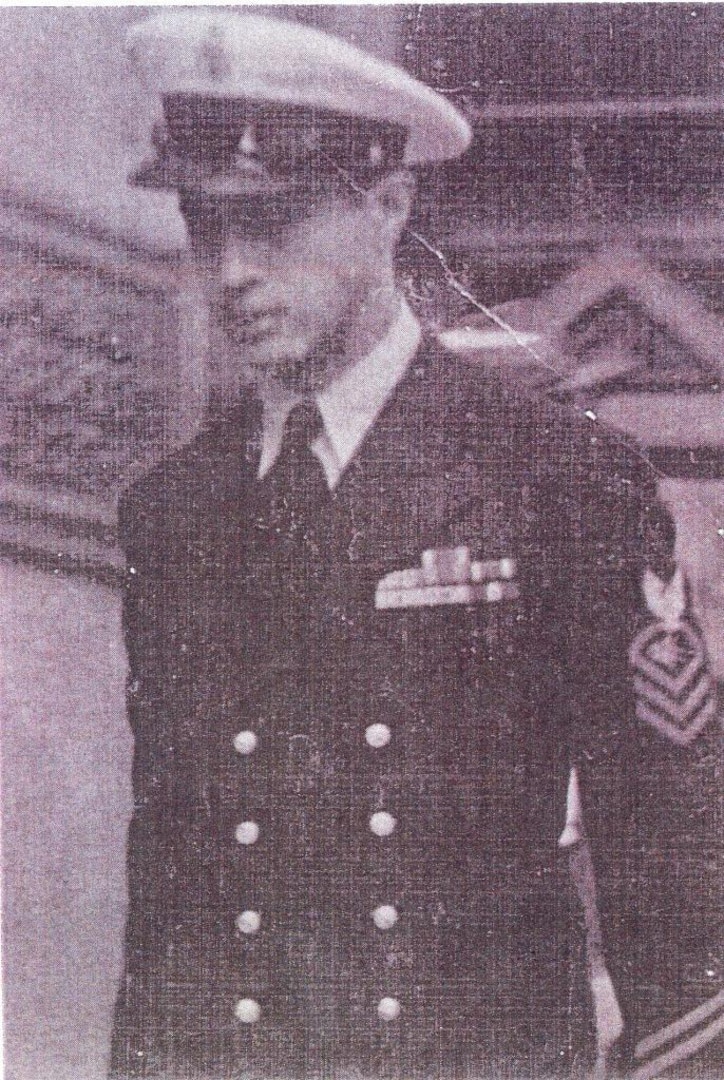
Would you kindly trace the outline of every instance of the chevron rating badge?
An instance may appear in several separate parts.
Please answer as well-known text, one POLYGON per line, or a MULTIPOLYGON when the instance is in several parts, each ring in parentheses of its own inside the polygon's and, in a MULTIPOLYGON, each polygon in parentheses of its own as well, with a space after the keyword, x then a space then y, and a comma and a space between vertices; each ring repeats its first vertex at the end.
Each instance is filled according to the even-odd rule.
POLYGON ((686 587, 683 573, 678 569, 668 584, 647 568, 643 581, 643 590, 649 612, 655 617, 634 637, 629 650, 629 659, 632 666, 637 718, 652 726, 677 745, 686 746, 698 736, 712 717, 715 709, 715 694, 703 640, 696 628, 686 617, 686 587))

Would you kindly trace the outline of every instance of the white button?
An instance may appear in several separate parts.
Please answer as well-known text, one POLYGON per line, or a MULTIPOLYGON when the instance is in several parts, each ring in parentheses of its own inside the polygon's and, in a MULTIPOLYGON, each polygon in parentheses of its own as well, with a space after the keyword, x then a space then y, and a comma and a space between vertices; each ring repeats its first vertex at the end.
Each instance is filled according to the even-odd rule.
POLYGON ((261 1014, 261 1009, 259 1003, 253 999, 245 999, 238 1000, 235 1006, 235 1015, 237 1019, 243 1023, 253 1024, 259 1021, 261 1014))
POLYGON ((233 744, 235 749, 239 754, 246 755, 253 753, 257 746, 258 742, 258 738, 255 732, 248 730, 240 732, 234 737, 233 744))
POLYGON ((245 845, 252 845, 258 840, 260 832, 258 824, 253 821, 245 821, 236 826, 235 837, 238 843, 245 845))
POLYGON ((370 819, 369 824, 371 831, 376 835, 380 837, 385 837, 391 835, 396 826, 396 820, 393 815, 385 811, 380 811, 373 814, 370 819))
POLYGON ((378 1014, 380 1018, 386 1021, 391 1021, 395 1020, 399 1017, 401 1009, 399 1001, 395 998, 391 997, 383 997, 379 1002, 377 1008, 378 1014))
POLYGON ((236 926, 239 931, 245 934, 253 934, 259 931, 261 924, 261 916, 259 912, 252 910, 246 910, 236 917, 236 926))
POLYGON ((386 724, 380 723, 376 723, 368 726, 365 732, 365 738, 368 744, 374 748, 381 748, 385 746, 390 742, 391 736, 390 728, 386 724))
POLYGON ((380 929, 389 929, 393 927, 398 920, 398 913, 396 909, 393 905, 383 904, 374 909, 372 916, 375 925, 380 929))
POLYGON ((503 596, 503 588, 500 582, 496 581, 491 581, 486 587, 486 599, 490 602, 497 602, 501 600, 503 596))

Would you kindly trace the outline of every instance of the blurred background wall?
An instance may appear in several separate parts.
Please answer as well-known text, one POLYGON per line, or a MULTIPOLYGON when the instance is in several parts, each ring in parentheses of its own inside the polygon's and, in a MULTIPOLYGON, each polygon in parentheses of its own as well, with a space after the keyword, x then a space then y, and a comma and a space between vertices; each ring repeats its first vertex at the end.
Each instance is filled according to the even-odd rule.
MULTIPOLYGON (((129 810, 130 742, 123 709, 124 656, 119 625, 120 554, 115 545, 115 501, 119 489, 193 426, 184 406, 199 377, 197 335, 179 250, 185 240, 173 199, 127 189, 124 178, 145 151, 155 104, 125 69, 121 46, 126 27, 144 14, 144 8, 2 8, 0 14, 0 360, 2 371, 0 553, 4 557, 2 789, 5 1042, 7 1080, 99 1080, 103 1075, 124 911, 124 833, 129 810)), ((724 676, 724 417, 720 394, 724 339, 724 230, 722 226, 723 4, 293 7, 283 14, 325 27, 407 67, 461 105, 473 123, 476 138, 464 161, 424 173, 415 227, 431 241, 469 290, 488 304, 527 294, 538 298, 536 319, 556 337, 562 378, 546 389, 611 417, 644 440, 677 518, 680 552, 696 588, 697 606, 719 674, 724 676)), ((434 326, 466 331, 461 340, 486 364, 485 317, 445 285, 440 263, 411 238, 402 252, 401 275, 421 316, 434 326)), ((506 378, 531 378, 530 365, 511 362, 506 378)))

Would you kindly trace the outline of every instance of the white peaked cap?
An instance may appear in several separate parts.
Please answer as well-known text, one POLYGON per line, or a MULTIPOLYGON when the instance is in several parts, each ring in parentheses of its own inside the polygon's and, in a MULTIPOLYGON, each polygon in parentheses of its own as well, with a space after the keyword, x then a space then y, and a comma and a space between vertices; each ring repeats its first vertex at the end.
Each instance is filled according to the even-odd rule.
POLYGON ((473 134, 465 117, 445 98, 398 67, 378 59, 339 38, 298 23, 263 16, 210 11, 157 14, 131 28, 127 47, 131 59, 146 82, 161 94, 184 94, 309 107, 401 125, 408 133, 404 162, 413 165, 459 157, 469 145, 473 134))

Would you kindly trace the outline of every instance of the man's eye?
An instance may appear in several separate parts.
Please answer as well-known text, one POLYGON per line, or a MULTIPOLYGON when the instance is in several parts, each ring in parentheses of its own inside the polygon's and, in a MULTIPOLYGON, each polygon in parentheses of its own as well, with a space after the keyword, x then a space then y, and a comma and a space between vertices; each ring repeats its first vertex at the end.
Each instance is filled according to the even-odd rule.
POLYGON ((283 235, 285 231, 305 217, 309 208, 304 204, 289 201, 285 203, 275 203, 263 205, 246 204, 243 209, 236 210, 231 221, 231 228, 238 235, 251 239, 276 239, 283 235))
POLYGON ((233 233, 245 239, 266 239, 277 238, 281 236, 288 223, 282 222, 279 218, 261 215, 257 216, 249 215, 235 220, 232 227, 233 233))
POLYGON ((300 196, 296 198, 276 199, 247 199, 231 202, 183 203, 182 208, 192 247, 198 253, 208 255, 221 249, 225 237, 234 235, 244 240, 269 241, 277 242, 283 238, 287 230, 310 215, 313 209, 312 201, 307 197, 300 196))

